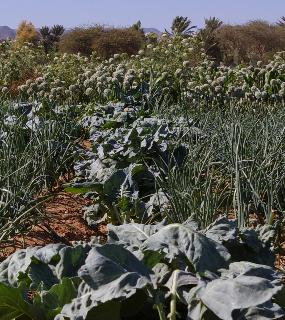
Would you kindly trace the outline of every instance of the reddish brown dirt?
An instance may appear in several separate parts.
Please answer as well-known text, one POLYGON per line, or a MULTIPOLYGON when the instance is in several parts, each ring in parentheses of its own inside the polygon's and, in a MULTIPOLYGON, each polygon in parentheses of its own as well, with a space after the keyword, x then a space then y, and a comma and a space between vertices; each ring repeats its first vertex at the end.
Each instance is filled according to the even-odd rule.
POLYGON ((85 149, 87 150, 91 150, 92 149, 92 145, 91 141, 87 140, 83 140, 79 142, 80 146, 85 149))
MULTIPOLYGON (((57 243, 61 242, 67 244, 71 244, 72 241, 78 241, 83 240, 87 241, 93 236, 99 236, 102 242, 105 242, 107 238, 106 236, 108 232, 106 225, 102 224, 95 228, 91 228, 82 217, 82 207, 91 204, 90 200, 86 199, 81 196, 58 191, 53 197, 53 198, 46 202, 43 209, 46 219, 41 223, 35 227, 25 235, 17 235, 5 243, 0 244, 0 262, 18 249, 25 248, 31 246, 43 246, 52 243, 57 243)), ((285 272, 285 233, 283 237, 282 253, 277 255, 275 264, 277 268, 285 272)), ((252 226, 255 227, 257 220, 255 216, 252 216, 250 220, 252 226)), ((228 216, 231 220, 235 218, 235 215, 232 211, 228 216)))
MULTIPOLYGON (((276 257, 275 266, 278 269, 283 272, 285 272, 285 256, 283 255, 278 254, 276 257)), ((285 250, 285 247, 284 248, 285 250)))
POLYGON ((57 243, 61 242, 67 244, 71 244, 71 241, 89 240, 91 236, 104 236, 107 232, 106 226, 102 225, 95 229, 88 226, 85 220, 83 219, 81 210, 83 206, 90 204, 90 200, 85 199, 80 196, 59 192, 52 199, 45 203, 44 210, 46 217, 45 221, 36 226, 25 235, 17 235, 12 239, 0 245, 0 261, 4 259, 18 249, 30 246, 43 246, 50 243, 57 243))
MULTIPOLYGON (((0 262, 17 250, 31 246, 43 246, 52 243, 60 243, 71 244, 71 241, 86 241, 90 240, 91 236, 99 236, 102 242, 106 242, 107 229, 106 225, 102 224, 95 228, 91 228, 82 217, 82 207, 90 204, 90 200, 83 198, 82 196, 61 192, 62 184, 70 180, 73 176, 72 171, 59 178, 56 182, 53 187, 55 194, 52 199, 51 199, 44 204, 43 211, 45 215, 45 219, 39 224, 33 227, 31 231, 27 232, 25 235, 19 234, 10 239, 4 243, 0 243, 0 262)), ((89 150, 93 147, 89 140, 81 140, 79 143, 82 148, 89 150)), ((44 189, 42 194, 45 194, 44 189)))

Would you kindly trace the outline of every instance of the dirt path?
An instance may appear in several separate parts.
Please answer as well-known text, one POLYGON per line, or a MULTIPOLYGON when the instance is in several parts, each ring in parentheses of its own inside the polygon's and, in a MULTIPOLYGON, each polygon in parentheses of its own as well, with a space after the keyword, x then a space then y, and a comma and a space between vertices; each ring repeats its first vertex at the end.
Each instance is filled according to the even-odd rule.
POLYGON ((43 246, 50 243, 55 243, 62 242, 66 244, 71 244, 71 241, 82 240, 88 241, 92 236, 102 235, 104 228, 94 229, 88 226, 82 215, 82 207, 90 204, 90 200, 85 199, 81 196, 70 194, 63 192, 58 192, 52 199, 45 203, 44 207, 44 211, 46 215, 46 220, 36 226, 24 236, 18 235, 9 241, 0 245, 0 261, 16 251, 17 249, 24 248, 31 246, 43 246))

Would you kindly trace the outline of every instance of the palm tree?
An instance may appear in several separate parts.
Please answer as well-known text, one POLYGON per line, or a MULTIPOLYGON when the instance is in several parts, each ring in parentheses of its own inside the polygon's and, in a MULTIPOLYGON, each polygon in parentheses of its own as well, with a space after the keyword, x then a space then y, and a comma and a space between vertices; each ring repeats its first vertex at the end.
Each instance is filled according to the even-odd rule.
POLYGON ((63 34, 65 30, 63 26, 61 25, 55 25, 51 28, 50 32, 51 31, 52 36, 53 36, 55 41, 59 41, 60 38, 63 34))
POLYGON ((207 19, 206 17, 205 22, 205 29, 207 29, 209 31, 213 32, 219 28, 220 28, 223 23, 219 18, 214 17, 210 17, 210 18, 207 19))
POLYGON ((133 24, 131 28, 139 32, 140 32, 143 37, 145 36, 144 31, 142 27, 141 21, 140 20, 138 21, 137 22, 133 24))
POLYGON ((132 28, 138 31, 140 31, 142 29, 142 25, 140 20, 138 21, 132 25, 132 28))
POLYGON ((48 26, 44 26, 39 30, 42 40, 41 38, 41 42, 43 46, 46 53, 49 51, 50 51, 52 44, 50 29, 48 26))
POLYGON ((222 56, 221 57, 221 52, 217 39, 216 35, 216 31, 222 26, 223 22, 219 19, 215 17, 211 17, 207 19, 205 19, 205 26, 204 28, 199 30, 198 36, 203 43, 204 49, 207 55, 208 55, 218 62, 221 60, 222 56))
POLYGON ((57 43, 59 42, 60 38, 63 34, 65 30, 63 26, 61 25, 55 25, 51 28, 50 28, 47 26, 43 26, 39 31, 41 35, 42 39, 42 44, 44 48, 45 52, 49 52, 50 50, 55 48, 57 43))
POLYGON ((191 26, 191 20, 187 18, 189 17, 176 16, 173 21, 172 24, 171 28, 171 32, 169 32, 166 30, 165 30, 167 34, 174 36, 188 36, 194 33, 194 28, 195 30, 196 26, 191 26))
POLYGON ((278 22, 277 21, 277 25, 282 26, 282 27, 285 26, 285 16, 282 16, 278 22))
POLYGON ((50 35, 50 31, 48 26, 43 26, 39 31, 43 39, 44 38, 45 38, 49 36, 50 35))

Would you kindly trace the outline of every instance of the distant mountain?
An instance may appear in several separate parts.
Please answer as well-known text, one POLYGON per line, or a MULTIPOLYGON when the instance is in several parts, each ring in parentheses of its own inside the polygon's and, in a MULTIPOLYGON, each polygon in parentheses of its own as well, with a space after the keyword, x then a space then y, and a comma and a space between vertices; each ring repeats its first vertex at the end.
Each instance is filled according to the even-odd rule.
POLYGON ((143 30, 145 34, 148 33, 154 33, 160 36, 162 33, 162 32, 155 28, 143 28, 143 30))
POLYGON ((7 26, 0 26, 0 40, 4 40, 8 38, 14 39, 16 35, 16 30, 13 29, 7 26))
MULTIPOLYGON (((13 39, 15 39, 16 34, 16 30, 11 28, 7 26, 0 26, 0 41, 8 38, 13 39)), ((143 28, 144 33, 154 33, 160 36, 162 33, 162 32, 155 28, 143 28)))

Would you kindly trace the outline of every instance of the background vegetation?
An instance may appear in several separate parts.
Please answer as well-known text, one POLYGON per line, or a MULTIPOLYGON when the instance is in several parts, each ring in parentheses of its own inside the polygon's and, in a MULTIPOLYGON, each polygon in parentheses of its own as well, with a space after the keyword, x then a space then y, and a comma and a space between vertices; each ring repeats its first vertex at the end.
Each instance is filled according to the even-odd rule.
POLYGON ((280 319, 284 318, 284 274, 275 269, 276 256, 284 256, 285 190, 285 75, 284 18, 272 25, 262 21, 253 21, 241 26, 227 26, 216 18, 206 19, 204 28, 198 30, 187 17, 178 16, 173 21, 172 27, 161 35, 144 34, 139 21, 129 28, 81 27, 66 31, 61 25, 45 26, 37 31, 31 23, 24 22, 18 27, 16 40, 2 41, 0 50, 0 243, 25 233, 40 222, 45 226, 45 216, 41 206, 53 192, 53 185, 68 172, 73 174, 63 187, 65 192, 83 194, 92 204, 81 209, 85 225, 97 232, 108 222, 108 234, 103 233, 105 243, 95 237, 88 241, 29 248, 18 251, 0 264, 0 319, 58 320, 67 319, 145 319, 149 320, 280 319))

